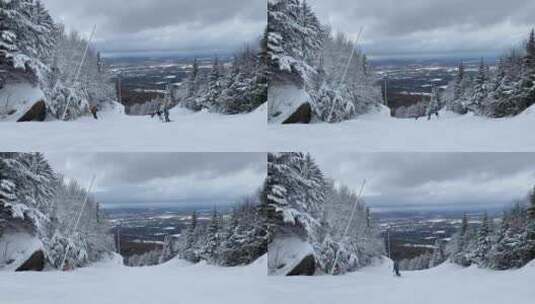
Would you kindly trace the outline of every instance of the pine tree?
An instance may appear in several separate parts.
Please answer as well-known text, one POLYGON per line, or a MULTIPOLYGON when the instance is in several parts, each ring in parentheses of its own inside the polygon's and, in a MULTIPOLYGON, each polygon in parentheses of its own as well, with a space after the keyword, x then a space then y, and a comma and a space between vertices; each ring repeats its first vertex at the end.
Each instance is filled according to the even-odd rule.
POLYGON ((303 57, 304 61, 312 65, 316 64, 320 54, 322 48, 323 34, 323 30, 321 25, 317 17, 314 13, 311 8, 305 0, 303 0, 301 7, 301 23, 303 30, 302 36, 301 49, 303 53, 303 57))
POLYGON ((488 215, 486 211, 481 221, 481 225, 478 232, 477 239, 475 246, 474 252, 472 254, 472 258, 474 262, 481 266, 485 266, 488 262, 487 257, 492 245, 490 236, 491 232, 490 224, 488 215))
POLYGON ((530 193, 529 193, 528 199, 529 197, 529 206, 528 213, 531 219, 534 220, 535 220, 535 186, 530 193))
POLYGON ((466 213, 465 213, 462 220, 461 227, 460 231, 457 237, 457 253, 461 253, 465 248, 467 240, 468 224, 468 218, 466 213))
POLYGON ((211 109, 215 107, 222 90, 221 85, 222 70, 219 62, 219 58, 216 56, 214 59, 213 66, 208 79, 208 90, 206 98, 207 99, 205 107, 211 109))
POLYGON ((6 163, 7 158, 5 153, 0 153, 0 209, 2 210, 2 214, 7 209, 7 205, 10 205, 16 201, 15 190, 15 183, 12 178, 8 173, 8 166, 6 163))
POLYGON ((488 97, 488 89, 487 84, 488 80, 487 69, 487 65, 486 67, 483 57, 481 60, 478 72, 474 82, 474 93, 470 102, 468 106, 472 111, 476 113, 480 113, 483 105, 488 97))
POLYGON ((465 69, 464 64, 461 60, 458 67, 458 72, 456 77, 454 91, 454 100, 460 100, 464 95, 464 89, 463 84, 465 77, 465 69))
POLYGON ((32 81, 44 81, 45 76, 44 73, 48 71, 47 61, 55 44, 52 33, 54 29, 54 25, 50 16, 40 1, 35 2, 27 0, 5 1, 0 1, 0 66, 7 66, 27 73, 28 79, 32 81))
POLYGON ((206 231, 206 235, 203 248, 202 247, 202 252, 203 258, 211 263, 216 264, 219 260, 219 256, 220 236, 220 220, 216 207, 214 209, 211 220, 208 226, 206 231))
POLYGON ((197 92, 199 88, 198 89, 199 73, 199 66, 197 58, 195 58, 192 67, 188 81, 188 95, 190 96, 194 96, 197 92))
POLYGON ((313 71, 309 64, 318 58, 321 47, 324 34, 317 18, 306 3, 299 0, 278 0, 278 1, 268 1, 268 40, 267 47, 269 56, 271 60, 270 65, 273 71, 278 71, 272 75, 278 81, 289 82, 301 87, 313 71))
MULTIPOLYGON (((528 41, 526 45, 526 54, 524 59, 525 69, 528 75, 528 77, 531 81, 535 80, 535 29, 532 29, 528 41)), ((533 83, 530 85, 533 86, 533 83)))

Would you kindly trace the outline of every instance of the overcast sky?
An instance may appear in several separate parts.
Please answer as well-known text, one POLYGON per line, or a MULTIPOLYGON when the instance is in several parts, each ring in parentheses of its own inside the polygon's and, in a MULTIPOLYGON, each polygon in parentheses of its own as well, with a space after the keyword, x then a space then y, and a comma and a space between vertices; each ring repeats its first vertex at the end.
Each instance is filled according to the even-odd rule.
POLYGON ((383 153, 371 154, 345 153, 313 153, 312 155, 326 175, 358 192, 364 179, 366 179, 365 198, 371 206, 406 206, 425 207, 429 206, 446 207, 474 207, 489 208, 502 207, 517 199, 525 198, 528 192, 535 184, 535 154, 485 154, 477 153, 469 154, 427 153, 405 154, 399 153, 387 154, 383 153))
POLYGON ((252 194, 261 186, 266 176, 266 155, 261 153, 112 153, 88 153, 81 154, 47 153, 45 155, 55 170, 69 178, 78 180, 84 187, 88 187, 92 176, 96 175, 95 196, 108 207, 127 204, 150 204, 184 203, 227 204, 239 200, 244 196, 252 194))
POLYGON ((362 42, 364 48, 370 55, 427 54, 434 53, 442 54, 447 52, 470 53, 498 53, 513 46, 517 46, 527 38, 530 28, 535 25, 535 1, 531 0, 426 0, 410 0, 406 1, 390 0, 306 0, 311 4, 323 23, 331 25, 333 29, 347 33, 356 38, 360 28, 364 27, 362 42))
POLYGON ((126 52, 130 51, 217 52, 231 52, 248 42, 253 41, 260 36, 267 22, 265 0, 128 0, 45 0, 45 4, 56 21, 84 33, 88 36, 94 24, 98 27, 96 38, 98 48, 102 51, 115 51, 126 52))

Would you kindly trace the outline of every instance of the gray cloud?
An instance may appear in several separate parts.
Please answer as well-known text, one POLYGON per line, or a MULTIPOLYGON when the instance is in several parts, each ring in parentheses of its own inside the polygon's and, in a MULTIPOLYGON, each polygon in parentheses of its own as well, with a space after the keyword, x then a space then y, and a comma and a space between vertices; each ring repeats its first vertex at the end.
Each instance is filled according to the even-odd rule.
POLYGON ((319 153, 314 155, 327 175, 339 182, 357 190, 365 178, 368 182, 366 192, 366 198, 372 205, 381 206, 385 205, 396 206, 412 205, 417 206, 465 206, 496 207, 511 203, 514 199, 522 199, 535 183, 535 154, 433 153, 386 153, 366 154, 344 153, 319 153))
POLYGON ((266 175, 266 155, 261 153, 73 153, 66 154, 60 153, 50 153, 45 155, 50 161, 55 170, 70 179, 75 179, 85 186, 90 182, 92 175, 96 176, 95 196, 106 204, 124 203, 177 203, 184 202, 193 203, 197 202, 210 203, 228 203, 239 199, 245 195, 251 194, 260 187, 266 175))
POLYGON ((362 43, 363 47, 372 55, 382 55, 416 53, 472 52, 497 53, 511 47, 519 45, 527 36, 529 30, 535 23, 535 15, 529 12, 535 11, 535 2, 528 0, 513 0, 509 1, 493 0, 454 0, 450 1, 434 0, 412 0, 408 1, 382 0, 333 0, 329 1, 317 0, 308 0, 323 22, 330 25, 336 30, 355 36, 361 27, 366 28, 362 43))
POLYGON ((217 51, 232 51, 245 43, 257 38, 261 33, 266 23, 266 6, 263 0, 198 0, 194 1, 178 0, 133 0, 129 1, 113 0, 47 0, 46 4, 55 19, 65 24, 70 28, 86 33, 90 31, 94 24, 98 26, 97 46, 104 51, 207 51, 207 49, 217 51))

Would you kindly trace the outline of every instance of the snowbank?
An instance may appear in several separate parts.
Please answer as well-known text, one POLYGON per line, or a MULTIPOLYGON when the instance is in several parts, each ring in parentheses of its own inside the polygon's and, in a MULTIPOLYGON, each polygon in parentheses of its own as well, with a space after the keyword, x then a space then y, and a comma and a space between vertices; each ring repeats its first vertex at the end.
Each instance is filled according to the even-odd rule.
POLYGON ((37 251, 43 249, 43 244, 38 238, 27 233, 21 232, 10 233, 6 232, 0 239, 0 271, 15 271, 23 264, 37 251))

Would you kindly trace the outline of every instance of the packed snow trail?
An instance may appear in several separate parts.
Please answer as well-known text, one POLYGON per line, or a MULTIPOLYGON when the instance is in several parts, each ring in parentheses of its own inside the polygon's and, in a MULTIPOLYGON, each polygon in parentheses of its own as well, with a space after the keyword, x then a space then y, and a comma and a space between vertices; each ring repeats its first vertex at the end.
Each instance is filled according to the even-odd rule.
POLYGON ((11 272, 0 272, 0 304, 69 304, 73 303, 84 304, 116 304, 120 303, 143 304, 151 303, 166 304, 174 304, 255 303, 268 303, 262 296, 265 292, 267 263, 265 257, 250 266, 228 268, 209 266, 204 264, 192 265, 180 260, 174 260, 168 263, 153 267, 145 267, 131 268, 117 264, 105 263, 70 272, 15 273, 11 272))
POLYGON ((383 262, 350 274, 339 276, 292 277, 266 276, 267 258, 266 255, 250 266, 226 268, 201 264, 193 265, 177 259, 155 267, 130 268, 120 265, 117 261, 98 264, 71 272, 30 272, 24 273, 0 272, 0 303, 47 304, 78 303, 82 304, 97 303, 107 304, 128 303, 136 304, 155 303, 163 304, 190 303, 202 304, 229 303, 265 304, 270 303, 314 304, 346 304, 353 303, 380 304, 408 303, 413 304, 472 304, 476 303, 495 304, 511 303, 520 304, 531 304, 535 295, 532 285, 535 280, 535 262, 519 270, 503 271, 493 271, 475 268, 464 268, 448 263, 430 270, 409 272, 402 272, 402 278, 392 277, 392 262, 383 262))
POLYGON ((535 150, 535 106, 515 117, 499 119, 482 118, 471 115, 459 116, 452 113, 442 112, 440 119, 433 118, 429 122, 424 116, 418 120, 393 118, 384 112, 365 115, 357 119, 336 124, 319 123, 308 125, 270 125, 268 129, 271 151, 321 151, 327 149, 335 149, 341 151, 368 152, 514 152, 531 152, 535 150))
POLYGON ((163 123, 157 118, 151 118, 147 116, 128 116, 122 113, 122 109, 116 109, 99 113, 100 120, 96 120, 91 117, 86 117, 73 121, 66 122, 60 121, 19 123, 11 122, 0 122, 0 150, 5 151, 17 151, 22 152, 33 151, 52 152, 57 151, 66 152, 70 151, 127 152, 174 152, 178 151, 187 152, 266 152, 268 147, 266 139, 267 123, 267 105, 263 105, 253 113, 236 115, 223 115, 214 113, 200 112, 195 113, 182 108, 171 109, 171 123, 163 123))
POLYGON ((479 269, 474 267, 464 269, 448 262, 436 268, 424 271, 402 272, 402 278, 393 277, 392 263, 385 262, 378 265, 366 268, 360 271, 340 276, 290 277, 270 277, 269 282, 270 303, 337 304, 362 303, 369 304, 473 304, 477 303, 494 304, 513 303, 518 304, 532 304, 535 296, 533 285, 535 278, 535 262, 522 269, 502 272, 479 269))

